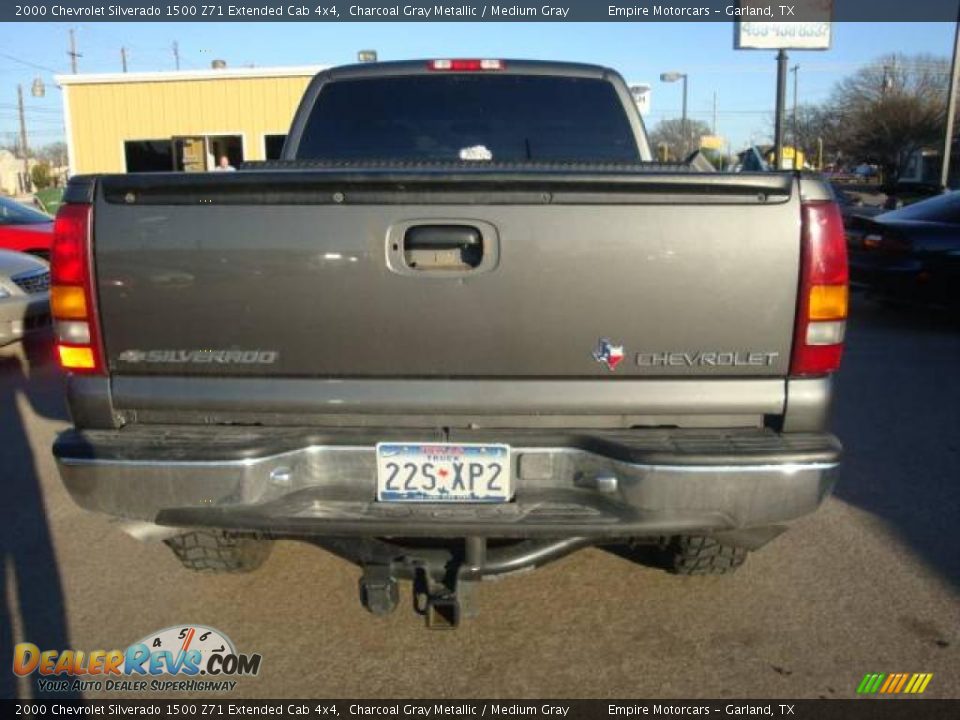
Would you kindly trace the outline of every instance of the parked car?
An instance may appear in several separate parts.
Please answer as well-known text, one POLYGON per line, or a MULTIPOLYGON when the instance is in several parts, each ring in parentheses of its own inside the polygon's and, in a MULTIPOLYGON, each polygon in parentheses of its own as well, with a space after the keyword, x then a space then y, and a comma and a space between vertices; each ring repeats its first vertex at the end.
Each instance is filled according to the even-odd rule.
POLYGON ((846 225, 853 217, 872 217, 884 212, 884 208, 879 206, 867 205, 857 196, 841 187, 836 183, 831 183, 831 188, 840 210, 846 225))
POLYGON ((22 253, 0 250, 0 347, 20 340, 33 333, 46 330, 50 325, 49 302, 50 272, 47 263, 37 258, 22 253))
POLYGON ((847 238, 852 282, 865 287, 875 294, 902 301, 960 306, 960 192, 952 192, 870 218, 857 218, 847 224, 847 238))
POLYGON ((53 218, 39 211, 24 205, 10 198, 0 197, 0 249, 29 253, 48 260, 52 238, 53 218))
POLYGON ((73 178, 58 216, 53 251, 54 313, 74 425, 54 445, 59 472, 73 499, 85 508, 125 519, 143 537, 163 537, 182 563, 193 570, 247 571, 264 561, 274 537, 306 539, 362 566, 360 599, 377 615, 397 607, 398 578, 414 579, 417 604, 432 625, 454 624, 469 613, 479 579, 534 568, 585 546, 610 543, 653 546, 667 568, 679 574, 730 573, 794 519, 814 511, 833 488, 842 448, 827 427, 833 375, 840 362, 847 309, 847 267, 841 215, 822 180, 788 172, 720 173, 654 163, 641 119, 623 77, 608 68, 578 64, 468 59, 369 64, 325 70, 308 85, 279 160, 233 173, 116 174, 73 178))

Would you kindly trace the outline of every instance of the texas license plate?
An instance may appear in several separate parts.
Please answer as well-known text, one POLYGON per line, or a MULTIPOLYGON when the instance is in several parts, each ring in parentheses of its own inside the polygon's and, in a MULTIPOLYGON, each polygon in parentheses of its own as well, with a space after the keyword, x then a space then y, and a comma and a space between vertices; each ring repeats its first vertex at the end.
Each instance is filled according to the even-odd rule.
POLYGON ((507 502, 512 498, 512 481, 509 446, 498 444, 457 444, 379 443, 376 448, 377 462, 377 497, 378 501, 397 502, 507 502))

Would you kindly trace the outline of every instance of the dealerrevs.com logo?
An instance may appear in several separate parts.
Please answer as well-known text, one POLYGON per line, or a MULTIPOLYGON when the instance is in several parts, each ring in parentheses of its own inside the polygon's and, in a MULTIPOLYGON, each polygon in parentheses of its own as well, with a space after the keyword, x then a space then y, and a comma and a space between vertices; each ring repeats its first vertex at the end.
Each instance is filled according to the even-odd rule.
POLYGON ((83 651, 71 650, 42 649, 31 643, 18 643, 14 650, 13 672, 19 676, 39 674, 39 690, 49 692, 106 691, 110 692, 171 691, 232 691, 238 682, 232 678, 240 676, 256 676, 260 670, 262 658, 260 654, 239 654, 230 639, 220 631, 203 625, 187 624, 167 628, 151 634, 124 649, 83 651))

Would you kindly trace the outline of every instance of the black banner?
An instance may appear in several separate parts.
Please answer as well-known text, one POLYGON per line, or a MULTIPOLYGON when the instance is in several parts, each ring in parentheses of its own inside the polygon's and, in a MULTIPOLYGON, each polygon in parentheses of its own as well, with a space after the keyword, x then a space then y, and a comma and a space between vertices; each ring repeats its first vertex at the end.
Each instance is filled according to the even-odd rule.
POLYGON ((525 718, 572 720, 603 718, 635 719, 640 718, 789 718, 799 720, 953 720, 960 715, 960 700, 926 700, 914 699, 806 700, 746 701, 728 700, 442 700, 186 700, 182 701, 128 700, 92 701, 0 701, 3 717, 110 717, 207 718, 251 717, 288 718, 429 718, 435 720, 458 718, 484 718, 510 720, 525 718))
POLYGON ((554 0, 535 2, 506 0, 502 2, 406 0, 402 2, 390 0, 314 0, 296 3, 276 0, 199 0, 160 1, 142 0, 26 0, 0 3, 0 20, 42 22, 116 22, 120 21, 209 22, 366 22, 389 21, 464 22, 687 22, 820 22, 831 19, 838 22, 857 21, 900 22, 955 21, 957 17, 956 3, 945 0, 730 0, 554 0))

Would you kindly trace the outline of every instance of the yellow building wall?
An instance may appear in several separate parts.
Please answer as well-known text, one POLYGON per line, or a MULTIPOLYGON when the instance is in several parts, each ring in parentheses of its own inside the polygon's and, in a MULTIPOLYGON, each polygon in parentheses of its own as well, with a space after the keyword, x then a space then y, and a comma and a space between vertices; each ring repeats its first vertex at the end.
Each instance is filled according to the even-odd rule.
POLYGON ((72 147, 73 173, 125 173, 124 142, 130 140, 159 140, 181 135, 243 135, 244 160, 264 160, 264 134, 287 134, 294 113, 311 76, 289 76, 67 85, 62 89, 68 94, 70 132, 72 147))

